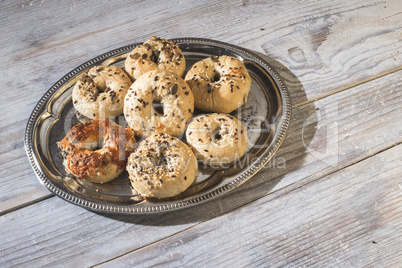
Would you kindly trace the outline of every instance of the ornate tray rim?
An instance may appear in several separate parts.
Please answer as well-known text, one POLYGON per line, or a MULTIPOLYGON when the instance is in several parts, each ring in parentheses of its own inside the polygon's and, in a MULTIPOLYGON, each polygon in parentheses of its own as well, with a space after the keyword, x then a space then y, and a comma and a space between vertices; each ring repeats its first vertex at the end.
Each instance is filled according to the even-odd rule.
POLYGON ((40 111, 42 107, 58 90, 61 86, 72 78, 97 62, 101 61, 120 54, 129 52, 135 48, 139 43, 129 45, 112 50, 96 57, 78 66, 64 76, 51 87, 42 97, 36 105, 29 118, 26 129, 24 142, 27 156, 34 171, 41 184, 53 193, 67 201, 93 211, 116 214, 146 214, 171 211, 187 207, 207 201, 230 191, 236 188, 256 174, 263 166, 267 164, 279 148, 285 138, 286 132, 290 122, 291 114, 291 102, 288 90, 282 79, 275 69, 267 62, 258 55, 253 52, 241 47, 223 42, 209 39, 191 38, 176 38, 171 40, 176 43, 192 43, 216 46, 246 55, 254 60, 266 69, 277 85, 282 101, 282 111, 284 119, 276 138, 272 141, 273 146, 264 151, 260 157, 248 167, 246 171, 241 174, 233 181, 217 189, 213 189, 206 192, 184 200, 178 200, 168 204, 160 203, 155 203, 151 206, 143 207, 132 205, 114 205, 100 204, 74 195, 57 187, 44 173, 39 165, 33 149, 33 138, 35 126, 37 121, 41 115, 40 111))

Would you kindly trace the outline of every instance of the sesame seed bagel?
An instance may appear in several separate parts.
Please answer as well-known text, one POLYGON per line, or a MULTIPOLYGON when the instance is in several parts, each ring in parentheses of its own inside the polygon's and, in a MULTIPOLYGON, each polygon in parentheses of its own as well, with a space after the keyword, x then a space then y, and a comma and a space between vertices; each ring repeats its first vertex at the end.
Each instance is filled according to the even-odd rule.
POLYGON ((142 141, 136 151, 129 156, 127 165, 127 169, 131 183, 134 189, 146 198, 168 198, 179 194, 186 190, 195 180, 197 175, 198 166, 196 158, 191 149, 177 138, 164 134, 155 134, 142 141))
POLYGON ((199 160, 203 161, 204 164, 209 164, 215 167, 223 166, 237 160, 245 154, 247 146, 248 138, 247 132, 243 124, 236 118, 230 115, 214 113, 212 114, 206 114, 195 117, 188 126, 186 133, 187 144, 191 147, 199 160))
POLYGON ((104 67, 106 66, 96 66, 87 71, 82 78, 78 80, 73 89, 72 97, 74 108, 80 113, 90 119, 108 118, 110 116, 115 117, 123 113, 124 98, 130 85, 132 84, 129 78, 122 69, 116 66, 104 67))
POLYGON ((108 120, 94 120, 87 123, 80 123, 74 126, 58 144, 63 158, 63 164, 67 172, 81 179, 97 183, 102 183, 110 181, 114 179, 124 171, 128 156, 134 149, 135 140, 133 131, 130 129, 125 129, 114 123, 108 120), (100 149, 95 149, 99 147, 103 147, 100 149))
POLYGON ((183 76, 185 70, 186 64, 184 57, 181 51, 175 43, 169 40, 152 37, 151 39, 139 45, 130 53, 125 62, 125 69, 126 71, 132 79, 137 79, 146 72, 157 69, 157 68, 170 71, 182 76, 183 76))
POLYGON ((187 73, 185 79, 193 91, 195 102, 195 107, 201 110, 209 112, 225 113, 229 113, 246 103, 251 85, 251 79, 247 70, 242 61, 236 58, 228 56, 212 56, 212 57, 204 59, 194 64, 187 73))
POLYGON ((165 70, 154 70, 145 74, 135 81, 129 89, 124 102, 124 116, 129 126, 134 130, 136 135, 141 136, 148 136, 152 133, 165 133, 176 137, 185 132, 186 122, 192 117, 194 110, 194 99, 193 94, 190 88, 184 80, 176 74, 165 70))

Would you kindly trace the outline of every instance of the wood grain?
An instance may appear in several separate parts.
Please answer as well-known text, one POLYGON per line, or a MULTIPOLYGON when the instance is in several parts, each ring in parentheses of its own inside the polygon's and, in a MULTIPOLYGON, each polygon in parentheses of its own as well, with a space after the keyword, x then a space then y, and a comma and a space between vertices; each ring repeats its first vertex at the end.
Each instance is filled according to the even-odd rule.
MULTIPOLYGON (((110 219, 90 212, 57 198, 52 198, 0 217, 0 236, 2 240, 0 247, 0 266, 29 266, 42 267, 46 265, 52 267, 58 266, 69 267, 77 267, 88 266, 96 260, 105 260, 105 257, 111 257, 116 255, 128 245, 134 244, 138 247, 151 243, 182 230, 192 224, 172 225, 164 225, 162 220, 158 226, 151 225, 155 221, 151 218, 139 220, 137 225, 114 219, 110 219)), ((174 215, 165 215, 165 221, 170 221, 174 215)))
POLYGON ((50 195, 36 180, 24 155, 23 138, 26 122, 35 104, 51 85, 76 66, 97 55, 124 45, 145 40, 153 35, 171 38, 187 36, 210 38, 228 42, 261 52, 282 63, 281 74, 286 77, 286 71, 291 73, 299 79, 297 84, 289 84, 293 102, 296 106, 328 95, 400 68, 401 29, 401 5, 399 1, 387 1, 387 5, 380 2, 354 1, 345 4, 341 1, 295 3, 291 1, 276 2, 232 1, 198 1, 176 2, 170 5, 162 5, 157 1, 136 2, 120 1, 101 3, 67 1, 60 2, 21 2, 6 1, 1 3, 0 20, 2 35, 0 42, 0 52, 3 57, 2 75, 0 79, 1 93, 0 108, 9 116, 0 118, 1 142, 2 140, 0 167, 7 174, 0 182, 0 189, 6 189, 7 194, 1 197, 2 204, 1 212, 50 195), (24 74, 24 79, 14 79, 15 74, 24 74))
POLYGON ((3 58, 0 79, 0 107, 3 115, 0 119, 0 266, 56 266, 71 267, 96 265, 113 267, 134 265, 151 266, 226 266, 230 264, 237 266, 346 267, 400 267, 402 247, 401 175, 402 129, 399 118, 402 113, 402 55, 402 2, 397 0, 377 1, 354 0, 350 1, 251 1, 247 0, 175 1, 163 4, 159 1, 67 1, 0 1, 0 54, 3 58), (251 180, 222 198, 191 208, 173 213, 145 216, 127 217, 96 214, 52 196, 36 179, 25 155, 23 144, 25 126, 32 109, 44 93, 65 74, 83 62, 115 48, 148 39, 152 35, 168 38, 185 37, 203 37, 227 42, 259 52, 279 71, 290 91, 293 104, 293 116, 287 137, 274 159, 251 180))
MULTIPOLYGON (((308 185, 328 174, 334 173, 346 166, 366 158, 370 159, 372 155, 401 141, 401 127, 395 119, 400 113, 401 93, 398 89, 401 82, 397 73, 385 78, 379 79, 344 92, 338 93, 316 102, 318 110, 306 104, 296 108, 287 139, 275 160, 277 164, 270 166, 248 182, 224 197, 205 204, 174 213, 146 216, 125 217, 121 216, 111 216, 107 217, 89 212, 55 197, 6 214, 0 217, 0 237, 4 237, 5 242, 0 248, 0 262, 12 265, 60 265, 77 266, 84 258, 87 266, 111 259, 159 241, 189 228, 202 232, 205 221, 224 219, 225 215, 238 215, 238 207, 259 208, 260 200, 270 201, 282 196, 293 196, 293 191, 307 184, 308 185), (339 149, 339 162, 335 163, 332 155, 325 156, 325 148, 331 148, 337 144, 339 149), (327 126, 331 126, 339 122, 337 136, 331 135, 325 136, 322 132, 327 126), (321 121, 315 122, 315 113, 321 113, 321 121), (303 124, 307 118, 313 118, 307 124, 303 129, 303 124), (377 89, 387 89, 376 95, 377 89), (351 146, 357 141, 360 147, 351 146), (334 113, 334 103, 339 113, 334 113), (372 139, 380 134, 379 139, 372 139), (311 148, 306 150, 305 144, 311 148)), ((244 225, 250 221, 250 217, 244 217, 244 225)), ((170 252, 173 248, 168 246, 165 250, 170 252)), ((222 220, 219 224, 226 225, 226 220, 222 220)), ((360 201, 366 200, 366 196, 362 195, 360 201)), ((396 160, 390 157, 390 161, 396 160)))
MULTIPOLYGON (((256 15, 260 14, 273 15, 272 20, 259 25, 265 29, 263 35, 255 30, 239 38, 243 46, 259 51, 279 61, 296 75, 303 85, 302 91, 292 91, 292 98, 295 104, 306 101, 301 98, 305 93, 310 101, 360 83, 396 70, 400 70, 402 65, 402 1, 375 2, 361 1, 333 1, 322 6, 313 1, 299 5, 298 3, 286 2, 281 7, 282 12, 277 13, 277 9, 261 3, 257 4, 256 15), (288 14, 298 14, 294 16, 288 14)), ((251 19, 248 23, 250 27, 255 22, 251 19)))
POLYGON ((402 163, 399 156, 402 152, 402 144, 328 176, 310 185, 294 190, 291 194, 282 196, 268 202, 263 198, 252 204, 230 213, 195 226, 175 235, 129 253, 97 267, 123 267, 140 265, 145 267, 178 266, 185 264, 192 267, 219 266, 229 266, 241 267, 245 266, 296 267, 306 266, 311 267, 398 267, 402 261, 402 256, 396 252, 402 252, 402 185, 399 177, 402 172, 402 163))

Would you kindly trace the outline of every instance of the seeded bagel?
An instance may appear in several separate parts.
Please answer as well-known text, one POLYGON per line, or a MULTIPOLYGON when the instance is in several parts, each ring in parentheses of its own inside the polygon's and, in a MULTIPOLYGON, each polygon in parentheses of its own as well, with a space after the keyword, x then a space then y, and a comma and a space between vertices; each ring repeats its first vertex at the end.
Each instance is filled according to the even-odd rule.
POLYGON ((162 39, 156 37, 152 37, 151 39, 139 45, 130 53, 125 62, 125 70, 133 80, 137 79, 146 72, 157 69, 157 68, 170 71, 182 76, 183 76, 185 70, 186 64, 184 57, 180 49, 172 40, 162 39))
POLYGON ((195 103, 195 107, 206 112, 229 113, 246 103, 251 85, 251 78, 243 62, 236 58, 228 56, 212 56, 212 57, 204 59, 194 64, 186 74, 185 80, 193 91, 195 103))
POLYGON ((72 97, 74 108, 81 114, 90 119, 101 119, 110 117, 115 117, 123 113, 124 98, 130 85, 132 84, 128 76, 124 73, 122 69, 116 66, 104 67, 106 66, 96 66, 87 71, 77 82, 73 88, 72 97))
POLYGON ((168 198, 179 194, 186 190, 196 179, 198 166, 196 158, 191 149, 177 138, 164 134, 155 134, 142 141, 136 151, 130 155, 127 165, 127 169, 131 183, 134 189, 146 198, 168 198))
POLYGON ((205 164, 210 164, 211 166, 222 167, 237 160, 245 154, 247 146, 248 138, 247 132, 243 124, 236 118, 230 115, 214 113, 212 114, 205 114, 195 117, 188 126, 186 133, 187 144, 192 148, 198 159, 202 161, 205 164))
POLYGON ((147 137, 153 133, 165 133, 176 137, 185 132, 186 122, 192 117, 194 110, 194 101, 193 94, 190 88, 184 80, 176 74, 165 70, 154 70, 145 74, 135 81, 129 89, 124 101, 124 115, 128 124, 135 132, 137 136, 143 136, 147 137))

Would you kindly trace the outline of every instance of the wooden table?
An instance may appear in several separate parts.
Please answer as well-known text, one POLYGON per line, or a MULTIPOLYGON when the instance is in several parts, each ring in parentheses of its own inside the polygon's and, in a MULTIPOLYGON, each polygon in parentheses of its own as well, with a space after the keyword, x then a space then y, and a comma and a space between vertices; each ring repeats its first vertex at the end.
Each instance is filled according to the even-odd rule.
POLYGON ((343 1, 170 1, 164 4, 160 1, 9 1, 0 2, 1 52, 2 62, 0 82, 1 97, 0 142, 0 267, 75 267, 90 266, 113 267, 141 266, 220 267, 232 266, 349 267, 402 267, 402 120, 402 2, 398 0, 376 1, 359 0, 343 1), (293 115, 285 142, 266 168, 240 187, 216 200, 176 212, 146 216, 115 216, 93 213, 53 195, 40 184, 30 166, 24 150, 24 133, 28 118, 37 102, 48 89, 65 74, 85 61, 108 51, 133 43, 145 41, 153 35, 165 38, 192 37, 209 38, 234 44, 260 53, 281 73, 291 94, 293 115))

